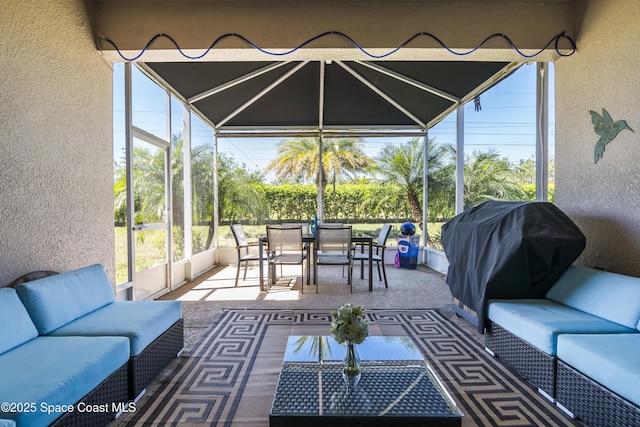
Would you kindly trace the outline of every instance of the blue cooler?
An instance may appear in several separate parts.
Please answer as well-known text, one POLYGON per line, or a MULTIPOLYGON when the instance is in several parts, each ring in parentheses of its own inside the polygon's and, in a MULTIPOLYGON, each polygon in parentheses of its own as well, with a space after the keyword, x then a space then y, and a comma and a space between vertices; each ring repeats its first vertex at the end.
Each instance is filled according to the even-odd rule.
POLYGON ((398 236, 397 248, 398 252, 396 256, 396 267, 408 269, 416 269, 419 250, 419 236, 415 236, 415 226, 411 223, 403 223, 400 228, 402 235, 398 236))
POLYGON ((398 260, 397 267, 408 269, 416 269, 419 250, 419 236, 398 236, 398 241, 397 245, 398 253, 398 260))

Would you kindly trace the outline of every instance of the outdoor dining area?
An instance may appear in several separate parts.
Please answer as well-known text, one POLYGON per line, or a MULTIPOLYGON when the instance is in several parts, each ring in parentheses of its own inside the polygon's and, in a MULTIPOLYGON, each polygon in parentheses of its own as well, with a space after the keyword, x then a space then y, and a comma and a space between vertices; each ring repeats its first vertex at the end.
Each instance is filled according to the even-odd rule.
POLYGON ((235 285, 237 286, 242 264, 244 264, 243 280, 246 280, 248 264, 258 262, 260 291, 267 291, 278 279, 278 267, 289 266, 300 266, 301 292, 304 293, 305 281, 307 286, 313 284, 317 294, 319 289, 318 284, 321 279, 322 266, 342 266, 346 283, 353 293, 353 265, 359 262, 360 278, 364 277, 365 263, 367 267, 367 282, 369 292, 373 291, 373 264, 376 263, 378 280, 388 287, 385 265, 385 252, 392 224, 383 224, 377 236, 354 236, 352 226, 341 223, 286 223, 266 226, 266 233, 250 243, 241 224, 231 224, 230 228, 236 242, 237 256, 237 268, 235 285), (264 265, 266 260, 268 269, 265 283, 264 265))

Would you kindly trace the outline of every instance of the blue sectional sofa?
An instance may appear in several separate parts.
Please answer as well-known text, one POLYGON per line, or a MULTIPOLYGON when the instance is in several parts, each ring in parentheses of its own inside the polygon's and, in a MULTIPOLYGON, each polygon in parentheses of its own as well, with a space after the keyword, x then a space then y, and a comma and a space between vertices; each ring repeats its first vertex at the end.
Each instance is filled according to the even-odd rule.
POLYGON ((136 399, 144 392, 145 388, 167 364, 183 350, 183 325, 180 301, 116 301, 113 289, 102 265, 97 264, 91 266, 17 285, 16 290, 41 335, 61 337, 66 336, 123 336, 129 339, 131 356, 129 366, 129 398, 136 399))
MULTIPOLYGON (((94 393, 103 394, 102 384, 113 392, 97 401, 110 404, 113 409, 127 409, 118 403, 134 401, 144 393, 145 388, 169 362, 182 352, 183 345, 183 324, 180 301, 117 301, 105 271, 101 264, 92 266, 20 284, 14 289, 8 288, 0 289, 0 322, 4 329, 0 334, 0 402, 60 403, 62 409, 71 407, 77 410, 83 396, 94 393), (15 384, 24 385, 25 395, 15 384), (114 376, 118 379, 113 385, 114 376)), ((12 420, 19 426, 45 426, 52 423, 65 425, 69 413, 44 414, 41 409, 15 407, 16 411, 0 411, 0 420, 12 420)), ((114 413, 109 413, 93 425, 103 425, 113 418, 114 413)), ((89 419, 74 410, 73 415, 82 418, 81 426, 89 419)))
POLYGON ((0 345, 0 403, 0 426, 46 426, 54 423, 58 425, 103 425, 112 420, 120 405, 128 400, 127 365, 130 357, 128 340, 123 337, 59 337, 40 336, 20 299, 13 288, 2 288, 0 292, 0 345))
POLYGON ((566 411, 593 426, 621 425, 640 426, 640 321, 640 279, 583 267, 571 266, 547 293, 545 299, 489 300, 487 308, 488 320, 485 343, 486 349, 512 366, 566 411))

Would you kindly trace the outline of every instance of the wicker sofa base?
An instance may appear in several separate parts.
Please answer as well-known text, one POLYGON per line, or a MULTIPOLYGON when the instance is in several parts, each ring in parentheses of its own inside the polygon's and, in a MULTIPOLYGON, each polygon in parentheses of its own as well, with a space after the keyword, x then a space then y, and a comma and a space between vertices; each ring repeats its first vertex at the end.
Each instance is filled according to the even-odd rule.
POLYGON ((485 337, 485 346, 494 353, 494 355, 504 361, 543 392, 551 399, 555 398, 556 357, 545 353, 534 346, 516 336, 497 324, 487 320, 488 325, 485 337))
POLYGON ((85 408, 94 408, 94 405, 101 405, 94 411, 78 411, 68 412, 64 414, 51 424, 51 426, 58 427, 78 426, 79 427, 104 426, 114 419, 118 411, 125 409, 128 401, 128 366, 125 364, 108 377, 97 387, 73 406, 80 409, 79 403, 83 402, 85 408))
POLYGON ((640 425, 640 407, 624 399, 560 360, 558 362, 556 391, 557 403, 571 412, 575 416, 591 426, 614 426, 619 427, 640 425))
POLYGON ((170 361, 174 359, 183 348, 184 344, 183 325, 183 318, 176 322, 146 348, 137 356, 130 359, 129 366, 129 399, 136 400, 146 388, 170 361))

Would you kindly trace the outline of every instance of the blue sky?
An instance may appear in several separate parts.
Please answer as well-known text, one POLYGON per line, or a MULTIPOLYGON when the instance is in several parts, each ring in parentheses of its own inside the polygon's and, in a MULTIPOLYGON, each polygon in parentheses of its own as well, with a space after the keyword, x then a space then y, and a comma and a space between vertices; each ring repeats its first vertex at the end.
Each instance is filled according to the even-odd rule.
MULTIPOLYGON (((467 155, 476 150, 484 151, 491 148, 495 149, 504 157, 515 162, 521 159, 529 159, 535 155, 535 79, 536 63, 522 67, 513 74, 484 93, 481 97, 482 111, 476 112, 472 101, 465 106, 465 151, 467 155)), ((163 138, 167 134, 164 119, 166 112, 165 92, 136 70, 133 79, 133 92, 134 124, 163 138)), ((262 170, 275 155, 277 143, 283 138, 260 139, 256 138, 219 138, 219 151, 231 155, 240 163, 244 163, 247 168, 262 170)), ((124 108, 122 63, 116 65, 114 75, 114 153, 117 160, 124 146, 124 108)), ((429 130, 429 138, 435 138, 436 142, 455 144, 456 117, 455 112, 429 130)), ((212 131, 197 118, 192 121, 193 146, 212 142, 212 131)), ((387 143, 399 144, 410 138, 399 138, 365 138, 365 149, 372 158, 387 143)), ((555 144, 554 131, 554 97, 550 96, 549 154, 553 157, 555 144)), ((180 123, 181 112, 171 118, 174 126, 180 123)), ((553 95, 553 72, 550 72, 550 90, 553 95)))

